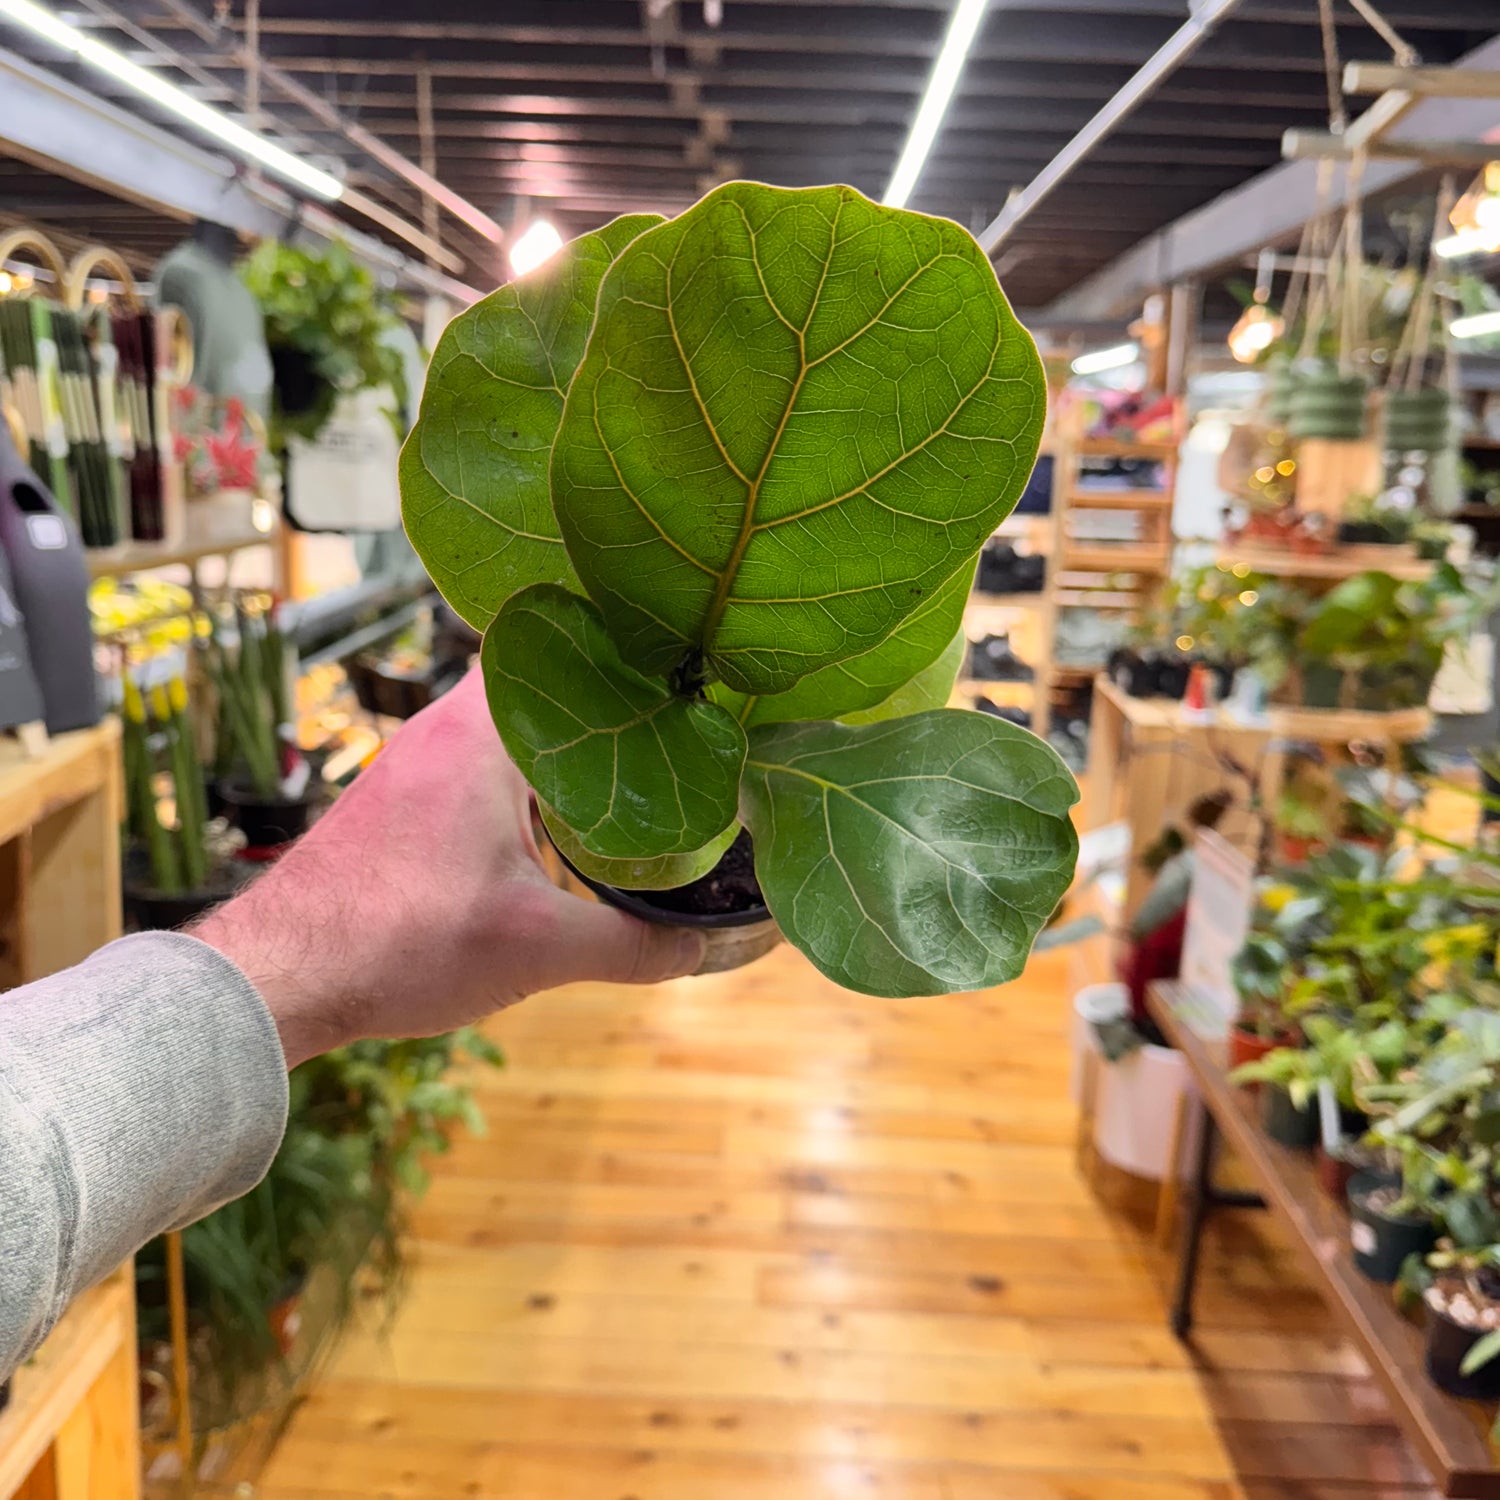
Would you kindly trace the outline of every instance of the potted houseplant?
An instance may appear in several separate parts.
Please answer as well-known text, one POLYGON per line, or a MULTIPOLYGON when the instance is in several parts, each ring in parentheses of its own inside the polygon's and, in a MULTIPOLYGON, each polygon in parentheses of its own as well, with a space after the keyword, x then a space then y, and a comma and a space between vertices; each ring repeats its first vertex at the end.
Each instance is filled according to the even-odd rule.
POLYGON ((589 235, 455 319, 442 337, 400 469, 406 530, 445 597, 484 637, 481 658, 492 715, 562 854, 609 898, 676 922, 688 907, 715 927, 762 912, 746 887, 734 912, 705 913, 702 882, 753 839, 755 877, 768 917, 827 977, 868 994, 915 995, 970 989, 1013 978, 1070 881, 1077 843, 1067 814, 1077 791, 1061 759, 1034 736, 992 716, 945 708, 962 650, 959 627, 979 549, 1021 492, 1040 438, 1045 391, 1041 365, 973 239, 951 223, 876 205, 848 187, 791 190, 730 182, 672 221, 631 215, 589 235))
POLYGON ((1397 1287, 1405 1305, 1420 1305, 1425 1313, 1425 1364, 1429 1378, 1443 1391, 1460 1399, 1490 1401, 1500 1398, 1500 1274, 1500 1245, 1461 1246, 1446 1236, 1423 1259, 1406 1262, 1397 1287))
POLYGON ((1329 1056, 1319 1046, 1277 1047, 1256 1060, 1239 1066, 1228 1077, 1233 1084, 1261 1083, 1261 1121, 1266 1134, 1281 1144, 1295 1149, 1310 1149, 1319 1139, 1318 1091, 1320 1084, 1333 1078, 1329 1056))
POLYGON ((321 789, 306 758, 294 747, 284 639, 272 611, 236 602, 234 644, 230 646, 217 622, 203 641, 205 669, 218 704, 215 793, 226 815, 245 834, 247 858, 258 859, 270 856, 304 832, 318 803, 321 789))
POLYGON ((125 852, 124 900, 127 914, 137 929, 170 930, 187 924, 235 892, 240 883, 221 839, 213 834, 204 798, 204 781, 182 677, 160 680, 143 693, 131 666, 123 677, 121 709, 127 844, 125 852), (171 781, 170 813, 158 790, 163 774, 171 781))
POLYGON ((283 452, 289 435, 313 440, 331 415, 338 396, 370 388, 389 388, 402 405, 407 400, 404 368, 399 350, 387 338, 398 320, 371 273, 339 242, 314 250, 270 239, 262 240, 241 267, 242 278, 261 305, 274 376, 275 402, 270 431, 273 450, 283 452))
POLYGON ((1382 505, 1377 497, 1369 495, 1357 495, 1350 498, 1338 526, 1337 536, 1340 543, 1395 546, 1409 541, 1416 520, 1411 511, 1382 505))
POLYGON ((1395 1283, 1407 1256, 1425 1254, 1437 1241, 1437 1228, 1427 1203, 1408 1180, 1383 1171, 1364 1171, 1353 1174, 1346 1191, 1350 1215, 1350 1242, 1356 1266, 1370 1279, 1385 1284, 1395 1283))
POLYGON ((1358 440, 1365 435, 1368 384, 1363 375, 1342 373, 1332 367, 1302 372, 1288 400, 1288 433, 1296 440, 1316 439, 1342 441, 1358 440))

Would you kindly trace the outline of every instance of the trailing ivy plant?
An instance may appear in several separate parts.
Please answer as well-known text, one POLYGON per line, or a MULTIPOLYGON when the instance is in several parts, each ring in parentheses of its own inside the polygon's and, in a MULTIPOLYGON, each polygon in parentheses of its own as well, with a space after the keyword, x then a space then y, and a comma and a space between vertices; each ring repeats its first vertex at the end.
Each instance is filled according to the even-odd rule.
POLYGON ((877 205, 847 187, 792 190, 732 182, 673 220, 634 214, 579 239, 537 272, 501 289, 453 321, 440 342, 400 471, 406 529, 454 609, 485 634, 481 660, 491 709, 506 747, 533 787, 552 837, 581 871, 622 888, 682 886, 710 870, 744 823, 755 842, 757 877, 781 930, 829 977, 868 994, 919 995, 976 988, 1014 978, 1071 878, 1077 843, 1067 814, 1078 792, 1060 758, 1039 739, 994 717, 945 708, 958 666, 962 614, 979 548, 1013 506, 1034 462, 1046 404, 1041 364, 975 241, 955 224, 877 205))

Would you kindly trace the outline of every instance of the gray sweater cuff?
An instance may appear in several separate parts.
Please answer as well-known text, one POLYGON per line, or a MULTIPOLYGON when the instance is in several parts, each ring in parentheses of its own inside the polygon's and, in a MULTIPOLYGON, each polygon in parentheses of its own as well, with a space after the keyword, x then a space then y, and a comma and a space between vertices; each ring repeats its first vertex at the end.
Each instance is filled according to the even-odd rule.
MULTIPOLYGON (((287 1080, 283 1053, 273 1020, 255 988, 230 960, 197 939, 180 934, 148 933, 117 940, 70 970, 0 996, 0 1096, 0 1115, 18 1129, 32 1170, 45 1175, 19 1202, 35 1211, 30 1255, 56 1272, 45 1323, 54 1321, 68 1301, 158 1232, 190 1222, 253 1187, 265 1173, 282 1138, 287 1112, 287 1080)), ((21 1226, 0 1224, 0 1285, 5 1281, 6 1230, 21 1226)))

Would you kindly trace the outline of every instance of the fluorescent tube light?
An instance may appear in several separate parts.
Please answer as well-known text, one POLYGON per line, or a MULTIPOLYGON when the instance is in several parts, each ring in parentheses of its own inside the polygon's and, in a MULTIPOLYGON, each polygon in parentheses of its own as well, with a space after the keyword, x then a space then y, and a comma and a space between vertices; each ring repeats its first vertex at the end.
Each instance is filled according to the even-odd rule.
POLYGON ((1481 253, 1492 253, 1500 249, 1500 228, 1476 226, 1439 239, 1433 245, 1434 254, 1443 258, 1454 258, 1468 254, 1481 253))
POLYGON ((1449 331, 1452 336, 1459 339, 1471 338, 1489 334, 1500 334, 1500 311, 1490 311, 1454 319, 1449 325, 1449 331))
POLYGON ((535 220, 510 248, 509 257, 511 267, 517 276, 522 276, 541 265, 562 248, 564 241, 555 227, 545 220, 535 220))
POLYGON ((199 100, 157 73, 133 63, 121 53, 30 0, 0 0, 0 15, 70 53, 231 148, 325 201, 338 200, 344 187, 336 177, 304 161, 262 135, 239 124, 218 109, 199 100))
POLYGON ((921 173, 946 113, 977 31, 987 8, 988 0, 957 0, 946 36, 904 146, 882 200, 887 206, 900 207, 905 205, 921 173))
POLYGON ((1071 362, 1071 369, 1075 374, 1084 375, 1095 374, 1127 366, 1135 362, 1139 353, 1138 345, 1132 342, 1107 348, 1080 356, 1071 362))

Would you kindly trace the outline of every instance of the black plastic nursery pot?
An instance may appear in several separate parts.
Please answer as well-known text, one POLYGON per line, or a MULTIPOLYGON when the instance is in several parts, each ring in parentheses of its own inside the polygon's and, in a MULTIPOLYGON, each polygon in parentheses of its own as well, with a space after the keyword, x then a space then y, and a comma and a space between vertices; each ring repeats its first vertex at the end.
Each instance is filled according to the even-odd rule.
POLYGON ((293 841, 306 831, 319 798, 320 787, 315 779, 310 778, 308 788, 298 799, 264 798, 246 781, 233 779, 222 782, 219 791, 225 807, 225 814, 245 835, 247 849, 255 851, 273 850, 293 841))
POLYGON ((138 931, 174 931, 189 925, 212 909, 237 893, 242 881, 230 879, 227 871, 224 877, 209 887, 181 893, 162 893, 149 887, 127 883, 124 890, 124 907, 128 922, 138 931))
POLYGON ((1471 1348, 1489 1330, 1471 1327, 1459 1322, 1429 1300, 1425 1300, 1426 1317, 1425 1340, 1425 1365, 1430 1379, 1444 1392, 1459 1398, 1490 1401, 1500 1398, 1500 1358, 1490 1360, 1466 1376, 1462 1371, 1462 1365, 1471 1348))
POLYGON ((316 371, 312 356, 300 348, 288 345, 276 345, 269 350, 273 373, 273 381, 281 410, 294 418, 310 411, 324 398, 329 383, 316 371))
POLYGON ((1283 1145, 1296 1149, 1309 1149, 1317 1143, 1319 1132, 1316 1104, 1310 1101, 1305 1107, 1299 1108, 1293 1102, 1290 1093, 1280 1085, 1268 1085, 1261 1089, 1261 1121, 1266 1134, 1283 1145))
POLYGON ((1119 689, 1131 697, 1144 698, 1155 696, 1157 692, 1157 675, 1154 663, 1150 661, 1142 653, 1122 646, 1111 653, 1107 665, 1111 679, 1119 689))
POLYGON ((743 830, 712 871, 688 885, 665 891, 623 890, 593 879, 579 871, 558 848, 557 853, 569 870, 604 902, 653 924, 693 928, 704 932, 706 943, 704 958, 695 974, 719 973, 741 967, 766 954, 782 940, 781 932, 765 904, 754 878, 753 851, 748 833, 743 830), (722 910, 694 909, 717 904, 722 910))
POLYGON ((1362 1170, 1354 1175, 1348 1186, 1348 1203, 1350 1215, 1350 1242, 1356 1266, 1371 1280, 1384 1284, 1395 1283, 1405 1259, 1412 1254, 1424 1254, 1434 1247, 1437 1237, 1436 1228, 1428 1218, 1392 1217, 1380 1202, 1371 1202, 1372 1195, 1399 1193, 1399 1181, 1392 1174, 1362 1170))
POLYGON ((1340 707, 1343 693, 1344 673, 1342 669, 1332 664, 1314 661, 1300 664, 1301 705, 1308 708, 1333 709, 1340 707))

